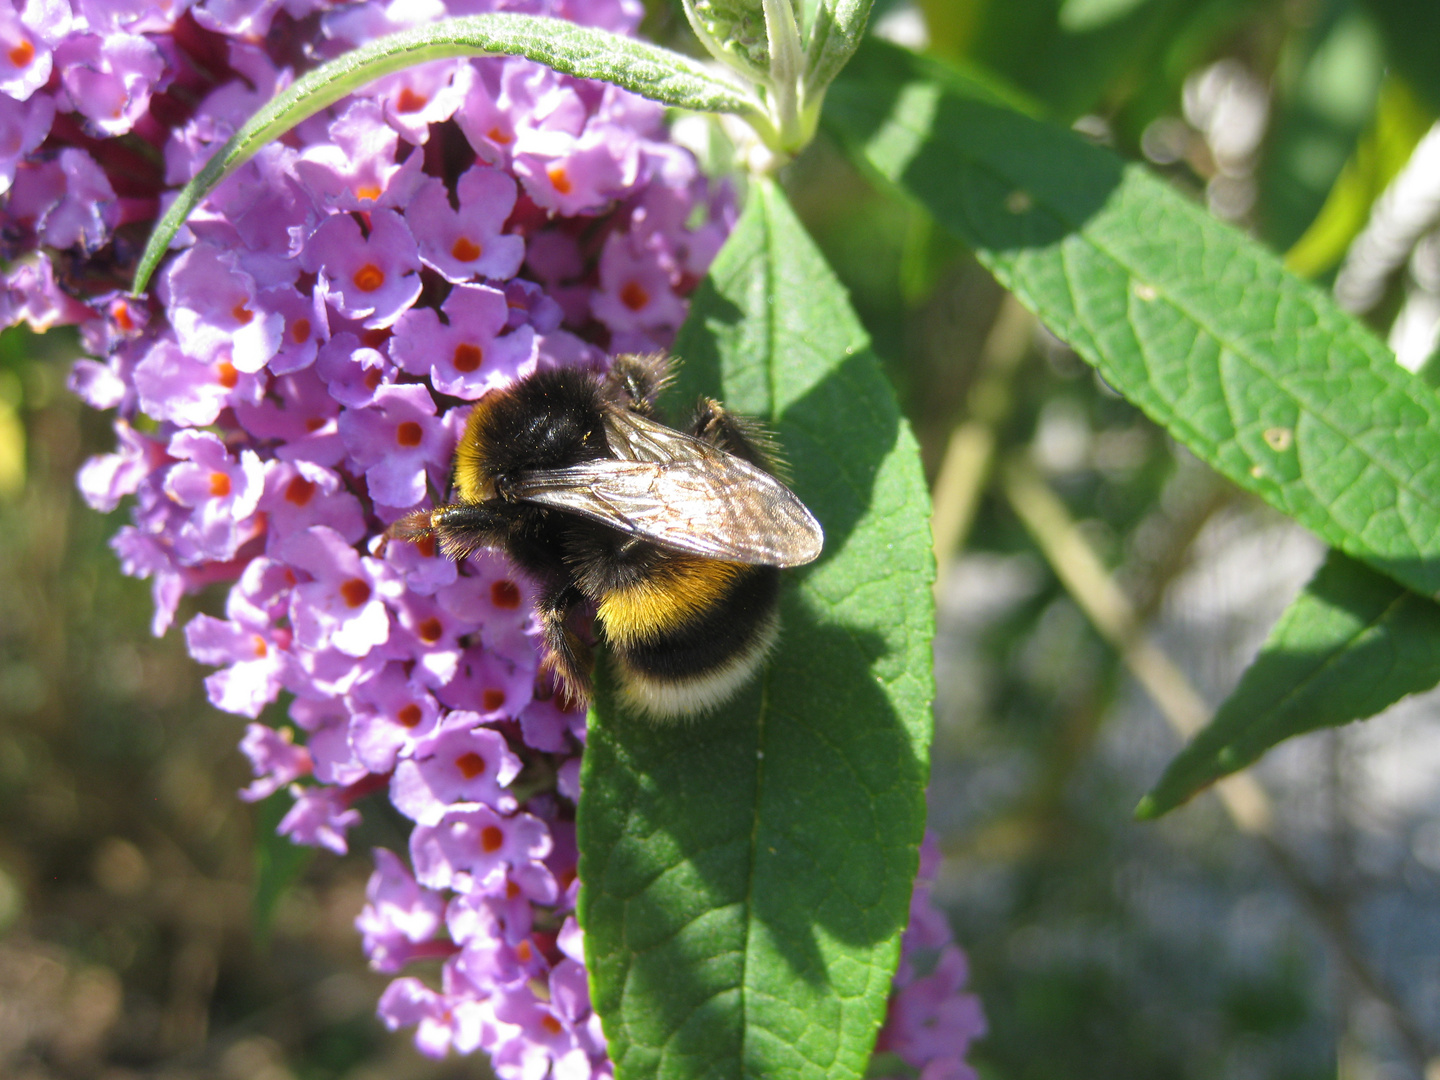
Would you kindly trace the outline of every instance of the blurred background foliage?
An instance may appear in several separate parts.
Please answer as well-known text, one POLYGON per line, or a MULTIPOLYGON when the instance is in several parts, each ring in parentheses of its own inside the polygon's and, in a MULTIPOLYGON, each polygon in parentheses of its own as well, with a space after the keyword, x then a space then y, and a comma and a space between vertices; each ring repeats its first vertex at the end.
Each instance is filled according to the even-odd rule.
MULTIPOLYGON (((1157 823, 1136 825, 1130 812, 1181 743, 1166 720, 1219 703, 1321 554, 1319 543, 1197 465, 1024 313, 924 211, 878 193, 822 138, 784 174, 793 201, 852 293, 919 436, 942 520, 937 722, 931 814, 947 857, 939 887, 992 1023, 974 1058, 985 1078, 1440 1079, 1440 743, 1433 697, 1411 700, 1376 721, 1286 744, 1254 772, 1274 826, 1248 834, 1211 794, 1157 823), (1110 597, 1120 633, 1095 610, 1094 594, 1110 597)), ((330 1078, 484 1076, 481 1061, 426 1062, 371 1018, 383 980, 363 969, 354 929, 372 846, 400 838, 375 799, 349 858, 301 859, 268 837, 276 810, 236 801, 247 772, 234 748, 243 724, 210 708, 178 632, 153 640, 146 584, 122 578, 106 544, 125 514, 95 515, 76 498, 72 476, 86 456, 111 448, 107 418, 86 411, 63 387, 74 338, 9 331, 0 342, 0 1077, 330 1078)), ((871 25, 1029 98, 1035 110, 1152 167, 1329 289, 1369 274, 1352 305, 1415 367, 1434 349, 1440 249, 1433 217, 1381 266, 1347 270, 1347 254, 1440 112, 1440 3, 1405 0, 880 0, 871 25)), ((678 8, 653 0, 647 28, 655 39, 694 52, 678 8)), ((179 618, 221 607, 218 592, 190 601, 179 618)))

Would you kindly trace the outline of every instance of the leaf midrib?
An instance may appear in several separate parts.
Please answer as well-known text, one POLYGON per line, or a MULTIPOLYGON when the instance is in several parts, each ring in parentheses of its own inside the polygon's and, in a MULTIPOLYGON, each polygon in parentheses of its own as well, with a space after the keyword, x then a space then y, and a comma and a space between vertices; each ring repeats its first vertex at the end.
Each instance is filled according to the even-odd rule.
MULTIPOLYGON (((1357 442, 1329 416, 1317 410, 1285 385, 1277 375, 1263 367, 1252 352, 1236 344, 1227 336, 1215 330, 1209 320, 1201 317, 1188 305, 1179 301, 1171 291, 1137 270, 1134 264, 1099 242, 1078 222, 1057 208, 1053 201, 1028 190, 1025 186, 983 159, 967 155, 965 159, 971 166, 1015 190, 1022 190, 1035 201, 1032 210, 1042 208, 1056 220, 1070 229, 1065 239, 1077 238, 1129 275, 1132 282, 1140 282, 1156 290, 1156 300, 1162 299, 1185 319, 1244 363, 1260 377, 1273 385, 1302 411, 1314 418, 1379 469, 1397 488, 1412 497, 1440 516, 1440 503, 1423 489, 1401 480, 1399 474, 1393 471, 1394 463, 1378 457, 1357 442)), ((1417 388, 1408 382, 1388 379, 1378 367, 1369 369, 1390 388, 1400 390, 1413 405, 1432 416, 1434 402, 1427 403, 1416 394, 1417 388)), ((1093 337, 1095 329, 1082 318, 1080 305, 1076 304, 1074 286, 1062 256, 1061 265, 1076 321, 1093 337)), ((908 133, 927 140, 930 133, 908 123, 904 118, 891 114, 887 120, 908 133)), ((1173 408, 1169 402, 1157 395, 1155 399, 1165 402, 1175 422, 1196 435, 1202 434, 1173 408)), ((1353 535, 1332 514, 1327 500, 1317 497, 1316 504, 1346 535, 1353 535)), ((1411 523, 1397 512, 1397 517, 1401 520, 1412 547, 1416 552, 1425 550, 1410 533, 1411 523)), ((976 253, 985 262, 999 262, 1003 257, 991 251, 982 250, 976 253)), ((1014 291, 1027 294, 1034 308, 1044 306, 1035 303, 1032 291, 1020 285, 1014 291)), ((982 230, 976 228, 976 220, 961 206, 975 235, 982 235, 982 230)), ((1364 350, 1365 359, 1383 361, 1384 357, 1374 357, 1370 350, 1364 350)), ((1219 448, 1217 442, 1205 435, 1203 443, 1219 448)), ((1123 168, 1127 172, 1141 167, 1127 162, 1123 168)), ((1235 417, 1227 402, 1227 412, 1233 428, 1235 417)), ((1353 334, 1355 327, 1343 327, 1344 331, 1353 334)), ((1363 349, 1363 342, 1356 342, 1357 348, 1363 349)), ((1135 324, 1126 322, 1133 329, 1135 324)))

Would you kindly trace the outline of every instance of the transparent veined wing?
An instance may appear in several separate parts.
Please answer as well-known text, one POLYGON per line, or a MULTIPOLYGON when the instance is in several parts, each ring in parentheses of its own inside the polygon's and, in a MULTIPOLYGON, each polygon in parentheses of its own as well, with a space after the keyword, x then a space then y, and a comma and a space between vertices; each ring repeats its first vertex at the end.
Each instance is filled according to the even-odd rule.
POLYGON ((668 453, 662 458, 600 459, 554 470, 535 471, 522 477, 512 493, 520 499, 588 517, 611 527, 673 549, 712 558, 779 567, 803 565, 819 557, 824 535, 818 522, 794 493, 770 474, 713 446, 658 424, 646 425, 666 434, 646 434, 640 453, 656 452, 660 440, 668 444, 668 453))

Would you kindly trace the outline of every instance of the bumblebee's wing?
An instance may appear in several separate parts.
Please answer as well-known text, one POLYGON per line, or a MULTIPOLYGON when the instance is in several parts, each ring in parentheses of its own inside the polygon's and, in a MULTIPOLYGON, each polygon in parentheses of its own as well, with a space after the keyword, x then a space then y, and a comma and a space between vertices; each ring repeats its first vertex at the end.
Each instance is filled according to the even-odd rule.
POLYGON ((679 551, 756 565, 795 566, 813 561, 820 553, 824 535, 817 521, 789 489, 764 471, 703 442, 672 431, 704 452, 682 460, 632 460, 600 459, 563 468, 531 472, 522 477, 514 492, 521 499, 588 517, 616 529, 679 551))
POLYGON ((604 418, 607 441, 613 453, 619 458, 633 461, 658 462, 669 462, 710 459, 716 454, 724 455, 724 451, 704 441, 669 427, 634 411, 617 408, 605 412, 604 418))

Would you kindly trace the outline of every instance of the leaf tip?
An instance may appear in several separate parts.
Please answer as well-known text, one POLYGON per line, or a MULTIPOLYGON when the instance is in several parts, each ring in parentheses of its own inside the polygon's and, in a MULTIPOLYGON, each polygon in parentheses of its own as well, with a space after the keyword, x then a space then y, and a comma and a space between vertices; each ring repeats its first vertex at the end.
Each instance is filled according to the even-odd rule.
POLYGON ((1138 803, 1133 813, 1135 820, 1143 822, 1154 820, 1161 816, 1166 811, 1153 792, 1144 796, 1138 803))

